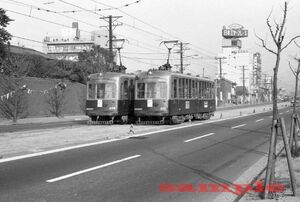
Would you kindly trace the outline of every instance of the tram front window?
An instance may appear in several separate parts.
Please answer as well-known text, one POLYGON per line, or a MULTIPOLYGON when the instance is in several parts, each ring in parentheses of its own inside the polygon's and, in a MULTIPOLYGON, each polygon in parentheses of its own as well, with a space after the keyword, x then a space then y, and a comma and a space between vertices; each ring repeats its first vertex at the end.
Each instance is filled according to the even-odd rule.
POLYGON ((146 98, 157 99, 163 99, 167 97, 167 84, 164 82, 148 82, 147 85, 146 98))
POLYGON ((96 95, 96 86, 97 85, 90 83, 88 85, 88 99, 95 99, 96 95))
POLYGON ((98 83, 97 86, 97 99, 114 99, 116 95, 115 96, 116 89, 116 85, 113 83, 98 83))

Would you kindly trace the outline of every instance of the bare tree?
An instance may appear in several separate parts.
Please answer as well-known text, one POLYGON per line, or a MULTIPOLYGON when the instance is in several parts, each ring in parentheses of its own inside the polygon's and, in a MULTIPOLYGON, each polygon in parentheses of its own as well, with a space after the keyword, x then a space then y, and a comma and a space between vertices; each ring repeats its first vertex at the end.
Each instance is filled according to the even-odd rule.
POLYGON ((27 117, 28 113, 28 105, 27 98, 26 89, 25 85, 23 85, 21 80, 17 78, 12 79, 2 75, 0 76, 1 80, 0 85, 1 91, 1 95, 3 94, 8 95, 7 97, 3 96, 0 100, 0 112, 1 116, 5 118, 10 119, 15 123, 19 118, 23 118, 27 117))
POLYGON ((295 91, 294 96, 293 109, 293 113, 297 112, 296 111, 296 102, 297 98, 298 86, 299 77, 300 69, 300 59, 295 57, 294 56, 294 61, 295 59, 298 63, 298 66, 296 70, 293 68, 292 67, 289 61, 289 66, 291 70, 295 77, 296 82, 295 83, 295 91))
POLYGON ((59 117, 63 115, 63 111, 65 103, 65 91, 66 85, 63 83, 61 82, 55 86, 55 88, 50 89, 46 98, 46 103, 48 104, 49 108, 49 112, 57 117, 59 117))
POLYGON ((11 119, 14 123, 20 118, 25 118, 28 114, 28 105, 26 92, 24 87, 24 77, 28 74, 29 68, 31 64, 28 60, 27 56, 23 55, 17 55, 8 53, 6 58, 2 61, 0 74, 1 78, 0 86, 1 90, 0 91, 1 95, 6 95, 8 92, 8 97, 1 99, 0 104, 0 114, 5 118, 11 119))
MULTIPOLYGON (((295 36, 290 39, 287 43, 283 43, 285 38, 286 32, 286 25, 288 9, 288 4, 285 0, 283 11, 283 16, 279 24, 274 18, 272 25, 270 19, 272 12, 271 12, 266 21, 267 25, 273 41, 276 47, 275 51, 267 46, 267 41, 256 35, 256 37, 261 41, 261 46, 269 52, 276 56, 276 60, 275 65, 273 69, 274 74, 273 79, 274 77, 273 84, 273 94, 272 92, 273 100, 273 118, 272 122, 270 143, 269 148, 268 161, 265 182, 265 187, 272 183, 274 179, 275 173, 276 146, 277 139, 278 127, 281 127, 282 131, 282 135, 284 135, 283 127, 286 127, 281 125, 282 121, 278 119, 277 95, 278 91, 277 82, 278 68, 279 70, 281 56, 281 52, 285 49, 296 39, 300 36, 300 35, 295 36)), ((293 172, 293 171, 289 165, 291 177, 293 172)), ((292 176, 290 180, 294 182, 294 178, 292 176)), ((266 197, 267 191, 264 192, 264 197, 266 197)), ((288 159, 288 165, 292 164, 288 159)), ((289 147, 286 144, 285 147, 289 147)))
POLYGON ((285 38, 286 32, 286 25, 288 9, 288 4, 286 1, 284 4, 283 13, 283 17, 280 23, 278 23, 274 18, 274 21, 273 26, 270 22, 270 19, 272 12, 271 12, 266 21, 267 25, 273 41, 276 46, 276 50, 273 50, 267 46, 267 41, 263 39, 257 35, 256 36, 260 41, 261 42, 261 46, 268 51, 276 56, 276 61, 275 65, 273 69, 274 74, 273 79, 274 77, 273 86, 273 120, 277 120, 278 118, 277 96, 278 87, 277 86, 277 80, 278 70, 280 63, 281 56, 281 52, 285 49, 296 39, 300 37, 300 35, 299 35, 292 37, 285 45, 283 42, 285 38))

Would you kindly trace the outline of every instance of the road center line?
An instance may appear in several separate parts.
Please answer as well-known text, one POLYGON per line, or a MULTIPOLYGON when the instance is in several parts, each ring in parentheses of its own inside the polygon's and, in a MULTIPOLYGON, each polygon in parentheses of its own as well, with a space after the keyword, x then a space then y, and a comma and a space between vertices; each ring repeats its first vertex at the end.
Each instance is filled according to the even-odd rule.
POLYGON ((238 125, 231 128, 233 129, 245 126, 247 124, 242 124, 240 125, 238 125))
POLYGON ((62 176, 55 178, 47 180, 45 181, 49 183, 50 183, 66 179, 67 178, 73 177, 78 175, 93 171, 99 169, 113 165, 119 163, 132 159, 140 157, 142 155, 136 155, 132 156, 118 160, 108 163, 98 166, 90 168, 76 172, 62 176))
POLYGON ((280 113, 281 116, 283 113, 280 113))
POLYGON ((259 122, 265 119, 259 119, 254 122, 259 122))
POLYGON ((188 142, 199 139, 210 136, 216 134, 214 133, 210 133, 208 134, 194 138, 186 140, 183 142, 188 142))

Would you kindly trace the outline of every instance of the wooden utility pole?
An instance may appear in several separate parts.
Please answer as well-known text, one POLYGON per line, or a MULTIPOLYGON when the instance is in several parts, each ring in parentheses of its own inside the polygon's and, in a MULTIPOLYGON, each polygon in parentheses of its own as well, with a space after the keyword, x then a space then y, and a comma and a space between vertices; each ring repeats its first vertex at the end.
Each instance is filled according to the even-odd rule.
POLYGON ((222 70, 222 60, 226 59, 226 57, 215 57, 215 59, 219 61, 219 69, 220 73, 219 78, 221 79, 223 75, 222 70))
POLYGON ((99 27, 104 27, 108 28, 109 34, 109 41, 108 39, 109 47, 109 62, 112 64, 114 60, 113 47, 113 29, 114 31, 115 27, 120 26, 123 24, 121 23, 115 23, 114 25, 114 22, 118 19, 122 17, 123 16, 114 16, 110 15, 106 17, 102 17, 99 19, 102 19, 106 21, 107 23, 108 21, 108 26, 101 26, 99 27))
POLYGON ((243 104, 245 104, 245 67, 243 64, 242 68, 243 74, 243 104))

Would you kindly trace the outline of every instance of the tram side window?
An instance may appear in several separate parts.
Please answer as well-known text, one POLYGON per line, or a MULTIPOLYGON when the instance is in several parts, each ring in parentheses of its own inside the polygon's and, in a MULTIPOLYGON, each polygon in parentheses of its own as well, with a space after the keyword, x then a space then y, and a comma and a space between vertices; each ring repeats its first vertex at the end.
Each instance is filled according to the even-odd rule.
POLYGON ((179 98, 183 98, 183 82, 182 78, 179 78, 179 89, 178 87, 179 91, 179 98))
POLYGON ((188 79, 184 79, 184 98, 188 98, 188 79))
POLYGON ((191 81, 192 80, 188 79, 188 98, 191 98, 192 96, 192 88, 191 81))
POLYGON ((212 99, 216 98, 215 97, 215 86, 213 82, 212 87, 212 99))
POLYGON ((196 81, 196 98, 199 98, 199 81, 196 81))
POLYGON ((207 88, 208 94, 207 98, 209 98, 210 100, 211 96, 211 83, 207 83, 207 88))
POLYGON ((173 92, 173 98, 177 98, 177 79, 174 79, 174 83, 173 92))
POLYGON ((88 99, 95 99, 96 95, 95 91, 96 89, 95 90, 96 85, 94 84, 90 84, 92 83, 88 84, 88 99))
POLYGON ((128 80, 125 80, 124 83, 123 98, 124 99, 128 99, 128 95, 129 89, 128 80))
POLYGON ((206 90, 207 92, 207 87, 206 82, 203 82, 203 97, 206 98, 207 98, 207 93, 206 90))
POLYGON ((193 79, 192 84, 192 98, 195 98, 196 97, 195 92, 195 81, 193 79))
POLYGON ((199 92, 199 97, 202 98, 203 98, 203 83, 204 82, 200 81, 199 92))
POLYGON ((145 83, 138 83, 137 86, 137 98, 145 98, 145 83))

